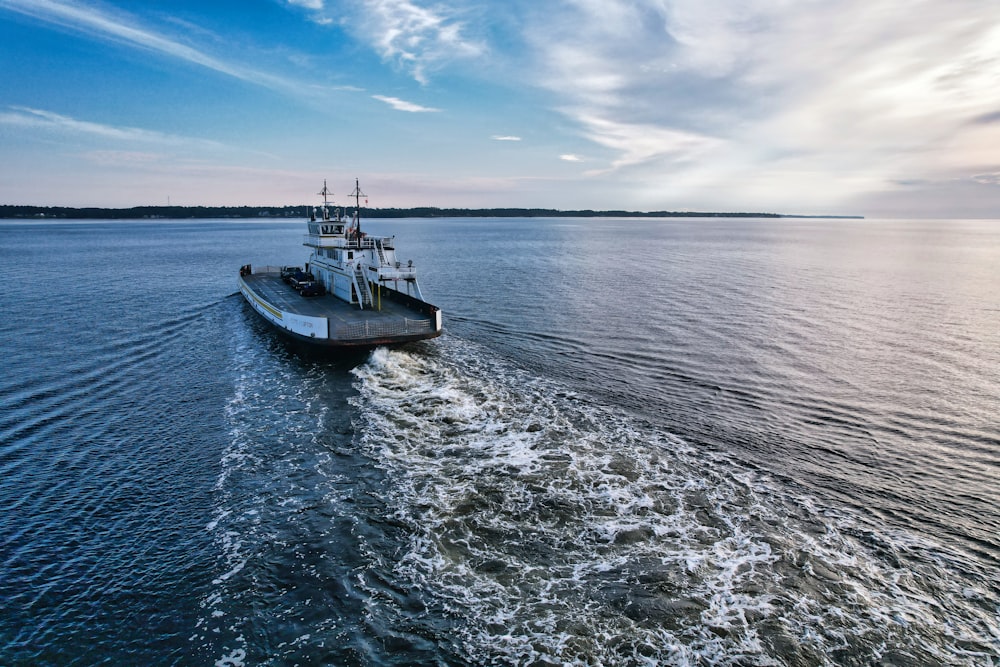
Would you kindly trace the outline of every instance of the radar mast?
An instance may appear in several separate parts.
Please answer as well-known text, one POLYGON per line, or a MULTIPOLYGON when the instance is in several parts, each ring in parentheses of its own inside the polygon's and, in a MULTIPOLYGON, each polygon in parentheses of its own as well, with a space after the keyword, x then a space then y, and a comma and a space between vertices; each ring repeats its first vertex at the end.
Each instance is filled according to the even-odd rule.
POLYGON ((360 239, 360 197, 363 196, 368 197, 360 189, 358 180, 356 177, 356 187, 350 196, 354 196, 356 201, 354 225, 360 239))
POLYGON ((329 220, 329 214, 328 209, 329 203, 328 198, 333 196, 332 192, 328 190, 327 183, 326 179, 324 179, 324 185, 322 190, 319 194, 323 196, 323 205, 322 209, 323 213, 323 220, 329 220))

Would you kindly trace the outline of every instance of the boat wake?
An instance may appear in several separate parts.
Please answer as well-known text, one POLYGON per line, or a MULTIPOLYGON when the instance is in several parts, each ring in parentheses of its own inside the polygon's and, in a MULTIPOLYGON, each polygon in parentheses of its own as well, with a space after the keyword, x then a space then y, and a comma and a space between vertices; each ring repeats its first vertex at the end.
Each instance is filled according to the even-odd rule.
POLYGON ((720 455, 707 453, 636 418, 592 403, 556 384, 524 373, 462 340, 448 338, 427 355, 381 349, 355 371, 359 394, 351 399, 359 413, 358 443, 391 482, 383 487, 385 509, 408 535, 391 571, 399 587, 420 592, 429 610, 451 619, 450 640, 455 653, 476 664, 867 664, 884 659, 904 664, 982 664, 1000 651, 1000 630, 990 601, 995 593, 966 578, 936 545, 908 535, 877 535, 861 527, 848 514, 823 508, 720 455))
POLYGON ((996 582, 970 572, 942 546, 909 533, 878 531, 847 509, 823 507, 791 486, 716 452, 707 452, 637 416, 598 404, 559 383, 532 374, 457 336, 398 350, 378 349, 354 369, 299 360, 247 329, 232 338, 235 387, 226 410, 231 433, 216 485, 216 511, 206 528, 216 542, 219 557, 192 641, 221 665, 317 660, 340 664, 753 664, 757 665, 914 664, 983 665, 1000 653, 996 582))
POLYGON ((230 441, 221 458, 214 490, 216 508, 205 528, 215 542, 218 554, 215 569, 200 602, 200 615, 190 640, 217 664, 235 666, 273 661, 341 664, 357 660, 351 638, 361 620, 351 614, 364 606, 366 593, 358 593, 350 572, 356 567, 355 526, 368 523, 364 500, 372 466, 352 452, 351 412, 344 395, 353 391, 346 369, 336 362, 317 362, 297 356, 276 339, 252 328, 236 328, 230 339, 234 388, 225 409, 230 441))

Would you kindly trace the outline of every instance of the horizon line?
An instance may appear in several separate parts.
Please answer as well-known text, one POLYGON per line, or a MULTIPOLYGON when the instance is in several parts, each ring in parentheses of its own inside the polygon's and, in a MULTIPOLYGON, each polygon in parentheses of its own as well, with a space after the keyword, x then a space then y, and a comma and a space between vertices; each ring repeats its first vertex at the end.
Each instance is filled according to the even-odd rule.
MULTIPOLYGON (((751 211, 714 211, 668 210, 642 211, 618 209, 563 209, 543 207, 450 207, 428 206, 376 207, 362 206, 360 211, 369 213, 399 213, 404 215, 377 215, 376 217, 542 217, 550 216, 561 217, 714 217, 864 219, 864 215, 848 214, 798 214, 751 211)), ((54 217, 64 219, 94 219, 93 215, 79 215, 83 213, 125 213, 142 211, 147 215, 134 218, 117 216, 121 219, 143 219, 157 211, 198 211, 207 212, 212 210, 233 211, 244 211, 253 215, 227 216, 232 218, 265 217, 292 217, 286 213, 291 209, 308 209, 318 207, 310 204, 280 205, 194 205, 152 204, 127 207, 8 205, 0 205, 0 217, 6 217, 5 209, 21 209, 21 213, 14 213, 14 219, 43 218, 46 211, 54 213, 54 217), (284 216, 264 215, 272 209, 286 211, 284 216)), ((192 216, 184 217, 160 215, 160 219, 187 219, 212 216, 192 216)), ((341 206, 346 209, 351 206, 341 206)))

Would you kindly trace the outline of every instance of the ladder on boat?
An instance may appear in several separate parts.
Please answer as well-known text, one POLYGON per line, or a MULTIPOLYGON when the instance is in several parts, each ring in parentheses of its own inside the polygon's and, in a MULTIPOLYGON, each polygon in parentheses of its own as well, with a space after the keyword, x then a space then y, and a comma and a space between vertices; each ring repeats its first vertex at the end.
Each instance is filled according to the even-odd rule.
POLYGON ((362 264, 359 262, 355 264, 354 277, 354 282, 358 296, 359 304, 363 310, 365 308, 373 309, 373 299, 371 290, 367 279, 362 268, 362 264))
POLYGON ((375 239, 375 247, 377 251, 381 266, 386 266, 387 264, 386 258, 384 252, 383 245, 381 239, 375 239))

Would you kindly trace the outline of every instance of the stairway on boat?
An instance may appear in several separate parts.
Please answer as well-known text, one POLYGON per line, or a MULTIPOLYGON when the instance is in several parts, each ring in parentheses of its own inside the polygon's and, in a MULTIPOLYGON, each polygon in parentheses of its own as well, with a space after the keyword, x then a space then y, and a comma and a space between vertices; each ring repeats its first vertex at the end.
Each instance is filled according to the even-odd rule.
POLYGON ((373 308, 373 298, 369 283, 364 273, 361 262, 355 264, 354 280, 361 308, 373 308))

